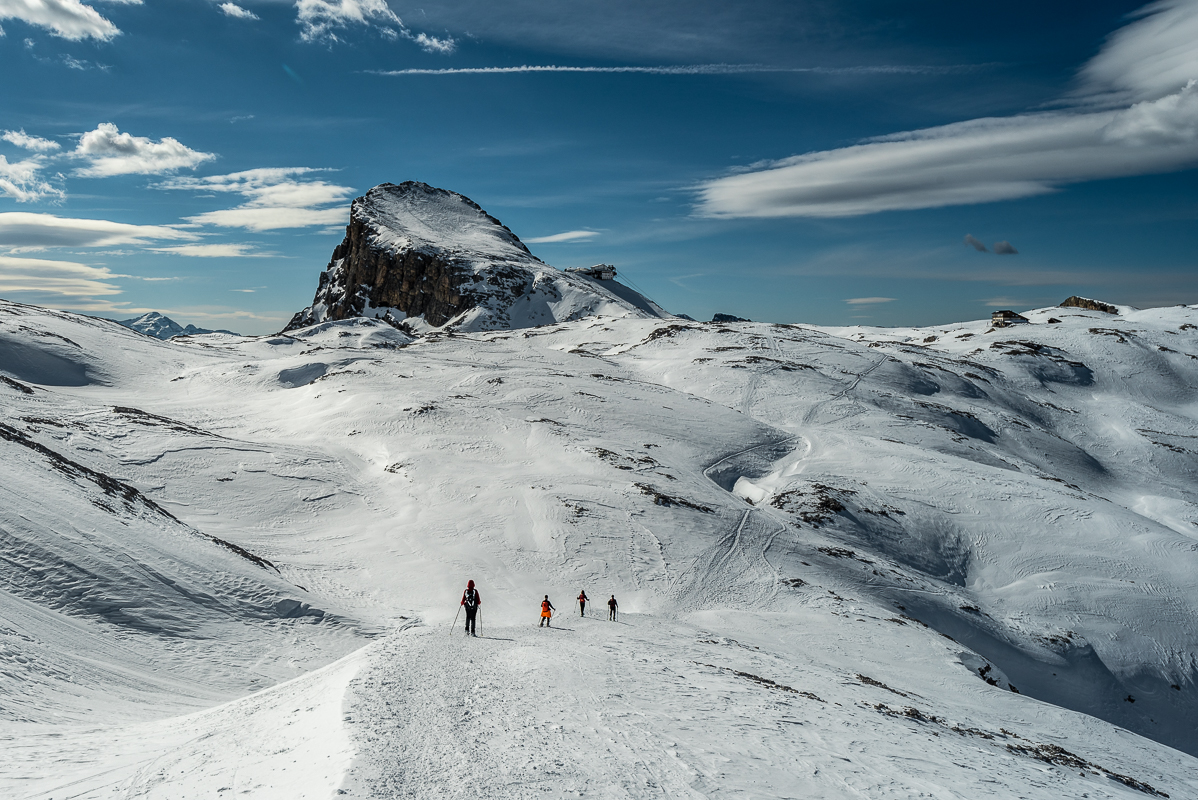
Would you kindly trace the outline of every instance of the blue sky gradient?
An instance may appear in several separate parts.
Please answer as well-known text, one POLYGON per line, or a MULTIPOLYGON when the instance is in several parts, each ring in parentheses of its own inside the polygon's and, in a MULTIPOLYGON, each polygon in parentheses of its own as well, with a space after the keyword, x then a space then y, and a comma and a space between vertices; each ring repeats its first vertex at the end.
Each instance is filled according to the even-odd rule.
POLYGON ((830 324, 929 324, 982 317, 995 307, 1030 308, 1079 294, 1140 306, 1198 303, 1198 1, 1094 2, 1082 10, 1040 3, 858 2, 391 2, 380 0, 214 3, 53 0, 35 15, 24 0, 0 0, 0 132, 0 297, 121 318, 157 309, 184 323, 261 333, 279 329, 310 297, 347 220, 349 200, 379 183, 418 180, 466 194, 508 225, 543 259, 559 268, 607 261, 666 308, 702 319, 720 311, 760 320, 830 324), (451 72, 529 65, 642 71, 451 72), (999 241, 1018 252, 995 254, 999 241))

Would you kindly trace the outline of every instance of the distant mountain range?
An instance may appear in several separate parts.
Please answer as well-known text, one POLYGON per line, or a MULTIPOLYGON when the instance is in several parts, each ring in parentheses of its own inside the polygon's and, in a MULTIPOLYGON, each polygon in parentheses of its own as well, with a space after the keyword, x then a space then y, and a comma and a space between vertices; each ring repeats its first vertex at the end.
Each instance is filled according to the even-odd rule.
POLYGON ((241 335, 231 331, 203 329, 190 324, 183 326, 166 316, 158 312, 149 312, 139 317, 118 321, 121 325, 147 335, 164 340, 183 335, 194 335, 214 333, 222 333, 234 335, 241 335))

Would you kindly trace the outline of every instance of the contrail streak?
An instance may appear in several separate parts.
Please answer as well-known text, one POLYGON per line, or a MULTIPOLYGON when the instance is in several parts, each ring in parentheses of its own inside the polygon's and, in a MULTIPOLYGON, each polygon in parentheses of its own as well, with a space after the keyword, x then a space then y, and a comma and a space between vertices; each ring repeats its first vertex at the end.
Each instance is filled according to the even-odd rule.
POLYGON ((866 74, 942 74, 976 70, 991 65, 912 66, 892 65, 840 67, 785 67, 756 64, 700 64, 676 66, 585 66, 527 65, 508 67, 485 67, 429 69, 371 70, 365 72, 383 76, 542 73, 623 73, 659 75, 718 75, 764 73, 866 74))

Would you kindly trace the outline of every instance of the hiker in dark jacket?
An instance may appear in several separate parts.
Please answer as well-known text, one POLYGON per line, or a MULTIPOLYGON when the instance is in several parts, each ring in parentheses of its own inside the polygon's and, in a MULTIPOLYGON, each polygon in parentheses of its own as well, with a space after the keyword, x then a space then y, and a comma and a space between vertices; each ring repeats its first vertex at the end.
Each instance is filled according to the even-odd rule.
POLYGON ((477 636, 475 629, 475 623, 477 611, 481 605, 481 600, 479 594, 475 588, 475 584, 473 580, 469 580, 461 601, 461 606, 466 610, 466 632, 468 635, 477 636))
POLYGON ((609 610, 609 620, 616 621, 618 604, 613 594, 608 602, 609 610))

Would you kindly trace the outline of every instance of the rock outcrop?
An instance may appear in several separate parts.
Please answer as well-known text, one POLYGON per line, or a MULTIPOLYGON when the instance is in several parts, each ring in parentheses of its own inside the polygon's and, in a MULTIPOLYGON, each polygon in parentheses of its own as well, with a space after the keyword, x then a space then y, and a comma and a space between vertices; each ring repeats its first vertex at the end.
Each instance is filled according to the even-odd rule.
POLYGON ((1058 307, 1065 308, 1072 307, 1103 312, 1111 314, 1119 314, 1118 309, 1114 306, 1110 304, 1078 296, 1071 296, 1061 303, 1058 307))
POLYGON ((399 184, 380 184, 353 202, 345 239, 335 250, 327 268, 321 275, 313 304, 296 314, 284 330, 293 330, 326 321, 360 316, 375 317, 414 331, 433 328, 479 330, 526 327, 601 314, 664 317, 670 316, 645 297, 618 283, 560 271, 537 259, 513 232, 465 196, 412 181, 399 184))

